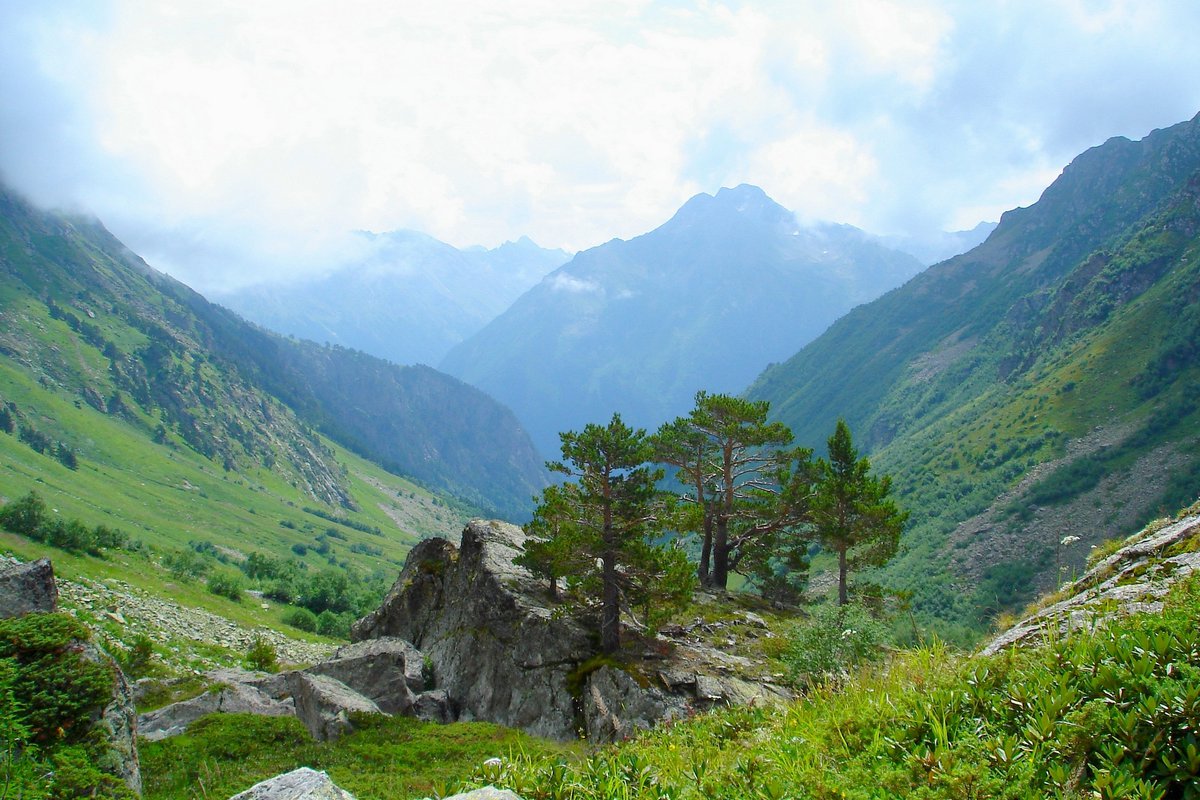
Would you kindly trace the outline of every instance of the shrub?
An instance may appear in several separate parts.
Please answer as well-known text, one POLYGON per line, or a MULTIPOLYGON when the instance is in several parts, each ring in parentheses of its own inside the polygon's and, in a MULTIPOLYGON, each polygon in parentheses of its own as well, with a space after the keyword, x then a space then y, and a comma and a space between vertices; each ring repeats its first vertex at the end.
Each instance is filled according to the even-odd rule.
POLYGON ((294 554, 300 557, 303 557, 307 555, 308 549, 306 545, 302 543, 296 543, 292 545, 291 550, 294 554))
POLYGON ((296 608, 284 615, 283 620, 288 625, 307 632, 316 632, 318 627, 318 617, 306 608, 296 608))
POLYGON ((353 613, 336 613, 329 610, 324 610, 317 617, 316 631, 322 635, 336 638, 349 639, 351 627, 354 620, 353 613))
POLYGON ((178 550, 167 553, 163 558, 164 565, 176 579, 185 581, 202 576, 208 569, 208 565, 201 555, 191 550, 178 550))
POLYGON ((243 587, 240 578, 235 575, 224 572, 215 572, 208 578, 207 587, 211 593, 241 603, 243 587))
POLYGON ((243 664, 249 669, 270 672, 278 672, 277 652, 274 646, 261 637, 256 637, 248 650, 243 664))
POLYGON ((47 515, 45 502, 35 492, 31 491, 26 495, 3 506, 0 510, 0 526, 12 532, 20 534, 39 541, 43 539, 40 530, 45 522, 47 515))
POLYGON ((792 633, 784 659, 795 679, 810 679, 843 676, 856 667, 881 657, 886 636, 885 627, 859 604, 850 604, 843 606, 826 605, 818 608, 809 621, 792 633))

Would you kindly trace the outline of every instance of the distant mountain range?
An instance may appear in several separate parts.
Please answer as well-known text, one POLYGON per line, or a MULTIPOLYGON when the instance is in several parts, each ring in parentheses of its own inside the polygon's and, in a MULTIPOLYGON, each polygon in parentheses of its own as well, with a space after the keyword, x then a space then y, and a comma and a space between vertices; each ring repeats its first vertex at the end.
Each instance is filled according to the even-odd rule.
POLYGON ((697 389, 737 393, 768 363, 788 357, 852 307, 900 284, 921 270, 920 261, 849 225, 804 225, 757 187, 744 185, 691 198, 665 225, 629 241, 616 239, 581 253, 542 280, 493 321, 450 351, 439 367, 487 391, 513 409, 547 457, 558 454, 558 433, 608 419, 614 411, 635 425, 653 427, 687 410, 697 389))
MULTIPOLYGON (((319 437, 318 432, 386 468, 500 516, 523 520, 546 478, 541 461, 513 414, 480 391, 429 367, 401 367, 357 351, 293 340, 262 330, 147 265, 94 220, 39 211, 7 190, 0 189, 0 397, 32 422, 65 395, 79 406, 126 422, 127 437, 186 446, 230 472, 269 470, 277 479, 301 488, 315 502, 352 507, 345 471, 319 437)), ((60 441, 88 441, 88 431, 51 420, 42 425, 60 441)))
POLYGON ((985 625, 997 612, 1018 607, 1081 565, 1091 546, 1200 497, 1200 116, 1134 142, 1117 137, 1078 156, 1033 206, 1008 212, 984 244, 923 272, 903 286, 850 312, 797 354, 765 371, 748 390, 751 397, 771 401, 774 416, 790 425, 801 441, 819 447, 839 416, 847 419, 879 467, 894 474, 902 503, 913 511, 905 552, 881 577, 887 584, 912 591, 919 612, 947 627, 985 625))
POLYGON ((313 341, 361 350, 397 364, 436 364, 452 347, 480 329, 549 272, 569 260, 568 252, 541 248, 525 237, 490 250, 478 247, 461 250, 416 231, 398 231, 380 234, 362 233, 358 235, 364 255, 319 278, 297 282, 264 284, 212 295, 213 300, 227 306, 267 329, 313 341))

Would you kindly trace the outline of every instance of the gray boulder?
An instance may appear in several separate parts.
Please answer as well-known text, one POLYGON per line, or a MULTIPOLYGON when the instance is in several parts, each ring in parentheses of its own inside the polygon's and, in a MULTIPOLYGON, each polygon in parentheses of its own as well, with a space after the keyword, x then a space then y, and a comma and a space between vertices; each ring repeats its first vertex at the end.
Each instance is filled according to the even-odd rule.
POLYGON ((424 691, 423 654, 407 641, 392 636, 379 639, 359 642, 340 648, 331 659, 308 668, 305 672, 332 677, 373 701, 381 711, 390 714, 408 714, 412 712, 418 693, 424 691))
POLYGON ((210 713, 250 713, 268 716, 287 716, 295 714, 295 706, 291 699, 276 699, 250 683, 225 682, 216 684, 199 696, 172 704, 140 715, 138 722, 139 736, 150 741, 155 741, 183 733, 193 721, 210 713))
POLYGON ((0 618, 8 618, 36 612, 52 612, 56 610, 58 593, 50 560, 43 558, 33 562, 0 566, 0 618))
POLYGON ((509 790, 501 790, 491 786, 487 786, 464 793, 456 794, 443 799, 445 800, 523 800, 520 796, 509 790))
POLYGON ((417 696, 412 709, 413 715, 420 720, 428 722, 447 723, 454 721, 456 716, 449 698, 444 690, 435 689, 424 692, 417 696))
POLYGON ((687 713, 687 705, 680 696, 667 694, 655 687, 643 687, 627 672, 606 665, 592 672, 586 680, 583 698, 584 718, 589 739, 600 742, 614 742, 629 738, 639 731, 649 729, 661 721, 682 717, 687 713))
POLYGON ((474 520, 464 529, 459 548, 444 539, 427 539, 410 552, 404 568, 379 609, 356 623, 351 636, 356 642, 388 636, 409 640, 430 659, 437 685, 451 700, 460 718, 489 720, 551 738, 574 738, 575 701, 568 689, 568 677, 578 664, 590 656, 593 648, 586 631, 576 621, 553 614, 544 603, 545 586, 511 560, 522 552, 525 535, 520 528, 503 522, 474 520))
POLYGON ((325 772, 312 770, 306 766, 256 784, 247 790, 233 796, 229 800, 356 800, 353 796, 333 783, 325 772))
POLYGON ((121 778, 135 794, 140 795, 142 791, 139 756, 136 745, 138 719, 130 686, 125 676, 113 658, 93 643, 87 642, 82 645, 81 658, 107 666, 113 676, 112 693, 108 702, 95 717, 94 726, 108 746, 103 756, 103 763, 97 765, 103 770, 121 778))
POLYGON ((353 728, 348 715, 355 712, 382 713, 375 703, 334 678, 318 674, 308 674, 304 672, 289 673, 289 682, 295 705, 296 716, 301 720, 314 738, 322 741, 334 739, 353 728))

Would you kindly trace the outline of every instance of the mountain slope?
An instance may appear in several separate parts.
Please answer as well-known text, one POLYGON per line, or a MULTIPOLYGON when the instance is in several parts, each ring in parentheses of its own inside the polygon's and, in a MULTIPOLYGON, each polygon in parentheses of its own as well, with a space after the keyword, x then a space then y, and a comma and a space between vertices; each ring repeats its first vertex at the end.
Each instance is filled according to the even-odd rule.
POLYGON ((351 505, 338 464, 311 429, 316 428, 391 469, 505 515, 520 517, 545 478, 533 448, 513 416, 477 390, 426 368, 402 368, 349 350, 322 348, 268 334, 141 262, 96 222, 39 212, 9 193, 0 193, 0 308, 6 317, 0 352, 20 371, 37 376, 45 389, 69 392, 101 412, 121 417, 160 440, 172 436, 231 471, 262 464, 305 488, 314 499, 337 505, 351 505))
POLYGON ((510 309, 447 355, 440 368, 480 387, 514 409, 544 454, 557 453, 557 433, 610 417, 617 410, 633 425, 652 427, 689 408, 696 390, 735 391, 747 384, 765 363, 784 357, 822 331, 838 315, 915 273, 921 267, 913 257, 887 249, 856 228, 833 225, 805 227, 756 187, 742 186, 692 198, 665 225, 629 241, 615 240, 579 254, 516 301, 510 309))
POLYGON ((877 465, 894 473, 901 496, 914 513, 905 554, 890 569, 890 581, 913 589, 927 614, 974 625, 1056 583, 1058 570, 1080 565, 1089 545, 1200 494, 1199 449, 1200 343, 1200 117, 1133 142, 1116 138, 1079 156, 1033 206, 1008 212, 984 245, 934 267, 878 300, 853 311, 789 360, 764 372, 747 393, 772 402, 773 415, 792 426, 801 442, 818 443, 843 415, 874 453, 877 465), (1066 535, 1082 537, 1074 550, 1059 544, 1066 535), (932 568, 938 579, 917 578, 932 568))
POLYGON ((213 295, 213 299, 268 329, 306 339, 360 350, 399 364, 436 364, 451 347, 481 328, 550 271, 568 260, 569 255, 561 250, 544 250, 525 237, 493 249, 475 248, 460 250, 416 231, 398 231, 382 234, 361 234, 359 240, 366 254, 328 276, 293 284, 268 284, 213 295))

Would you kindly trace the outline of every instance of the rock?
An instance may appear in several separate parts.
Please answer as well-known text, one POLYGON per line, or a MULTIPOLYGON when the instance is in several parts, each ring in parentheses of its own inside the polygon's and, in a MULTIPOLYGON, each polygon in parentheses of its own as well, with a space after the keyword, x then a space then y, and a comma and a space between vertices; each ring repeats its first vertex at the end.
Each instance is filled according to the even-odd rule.
POLYGON ((228 682, 215 685, 201 695, 154 710, 140 716, 138 722, 139 736, 150 741, 156 741, 182 733, 198 718, 211 713, 250 713, 271 716, 287 716, 296 714, 295 704, 290 700, 281 700, 248 683, 228 682))
POLYGON ((334 678, 323 675, 294 672, 289 674, 289 684, 294 699, 296 716, 304 723, 314 738, 323 741, 334 739, 353 728, 348 715, 355 712, 382 713, 375 703, 334 678))
POLYGON ((50 559, 43 558, 32 562, 0 567, 0 618, 14 617, 36 612, 54 612, 57 608, 58 592, 50 559))
POLYGON ((523 800, 520 796, 509 790, 501 790, 491 786, 487 786, 482 788, 473 790, 469 792, 456 794, 443 799, 445 800, 523 800))
POLYGON ((313 770, 307 767, 303 767, 259 783, 247 790, 231 797, 230 800, 354 800, 354 796, 335 785, 325 772, 313 770))
POLYGON ((455 719, 453 708, 448 696, 444 690, 436 689, 424 692, 417 696, 412 709, 413 715, 418 719, 429 722, 448 723, 455 719))
POLYGON ((340 648, 331 659, 310 667, 305 672, 332 677, 373 701, 381 711, 391 714, 408 714, 416 702, 416 695, 425 689, 425 677, 423 673, 423 654, 408 642, 393 636, 356 643, 340 648))
POLYGON ((586 679, 583 700, 585 722, 588 738, 595 742, 609 743, 629 738, 639 731, 648 729, 661 721, 686 715, 687 707, 680 697, 668 695, 653 687, 642 688, 633 677, 622 670, 605 665, 592 672, 586 679))
POLYGON ((1200 570, 1200 555, 1193 550, 1168 558, 1160 558, 1168 549, 1187 540, 1200 537, 1200 515, 1191 515, 1157 530, 1149 527, 1127 539, 1126 544, 1065 588, 1068 598, 1035 613, 998 635, 981 650, 982 655, 991 655, 1014 646, 1040 641, 1046 630, 1056 630, 1060 633, 1091 627, 1115 614, 1156 613, 1162 609, 1162 601, 1172 584, 1200 570))
POLYGON ((567 687, 569 674, 592 653, 588 633, 575 621, 551 613, 544 603, 545 585, 511 562, 522 550, 525 537, 522 529, 504 522, 472 520, 462 533, 460 548, 443 539, 427 539, 412 550, 399 577, 379 609, 356 623, 352 635, 356 642, 390 635, 410 641, 431 660, 438 689, 443 689, 461 718, 488 720, 550 738, 574 738, 574 699, 567 687))
POLYGON ((88 642, 83 645, 81 656, 88 660, 108 666, 113 676, 112 698, 99 712, 94 725, 108 745, 103 764, 97 765, 103 770, 120 777, 133 792, 140 796, 142 791, 139 757, 136 744, 137 728, 137 717, 130 685, 114 659, 93 643, 88 642))

